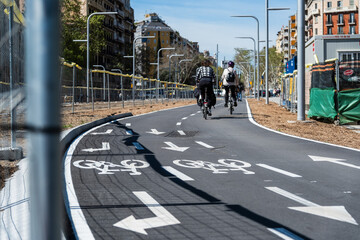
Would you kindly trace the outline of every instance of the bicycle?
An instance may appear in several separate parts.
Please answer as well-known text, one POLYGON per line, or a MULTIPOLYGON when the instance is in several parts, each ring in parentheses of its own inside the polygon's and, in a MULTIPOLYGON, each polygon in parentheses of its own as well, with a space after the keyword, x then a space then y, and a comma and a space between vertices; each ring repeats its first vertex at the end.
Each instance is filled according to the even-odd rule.
POLYGON ((202 108, 203 116, 206 121, 207 119, 207 117, 209 113, 208 101, 207 92, 207 88, 205 88, 205 96, 204 100, 201 101, 203 101, 202 108))
POLYGON ((234 110, 233 100, 231 96, 229 96, 228 105, 228 106, 229 109, 231 116, 234 110))

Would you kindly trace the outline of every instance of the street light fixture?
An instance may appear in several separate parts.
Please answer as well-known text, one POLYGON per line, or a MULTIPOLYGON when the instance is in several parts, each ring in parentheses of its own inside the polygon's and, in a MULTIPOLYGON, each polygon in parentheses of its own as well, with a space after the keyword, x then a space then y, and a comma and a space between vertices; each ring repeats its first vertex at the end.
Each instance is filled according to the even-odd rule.
POLYGON ((260 87, 259 89, 260 70, 259 57, 260 51, 259 30, 259 21, 257 17, 250 15, 241 15, 239 16, 231 16, 233 17, 248 18, 252 18, 256 20, 257 24, 257 55, 257 61, 256 65, 258 66, 257 77, 256 85, 257 85, 259 91, 260 87))
MULTIPOLYGON (((171 82, 171 58, 174 57, 182 57, 185 55, 183 54, 174 54, 170 56, 169 59, 169 82, 171 82)), ((176 81, 175 79, 174 82, 176 81)), ((173 95, 172 96, 173 98, 173 95)))
POLYGON ((133 66, 132 83, 132 91, 133 105, 135 105, 135 44, 138 39, 148 39, 155 38, 155 36, 138 36, 140 37, 136 37, 133 41, 133 55, 131 56, 124 56, 124 58, 133 58, 133 66))
POLYGON ((265 67, 265 76, 266 94, 266 104, 269 104, 268 81, 268 73, 269 63, 268 65, 269 59, 269 55, 268 51, 269 47, 269 21, 268 12, 271 11, 290 10, 290 8, 269 8, 268 5, 268 0, 265 0, 265 7, 266 25, 266 48, 265 67))
POLYGON ((159 63, 160 56, 160 52, 163 50, 175 50, 175 48, 162 48, 158 50, 157 57, 157 80, 158 80, 156 84, 156 99, 158 102, 159 96, 159 79, 160 81, 159 71, 160 61, 159 63))
POLYGON ((87 44, 87 70, 86 74, 87 80, 87 104, 89 101, 89 68, 90 62, 89 58, 90 54, 90 20, 93 16, 98 15, 112 15, 119 14, 116 12, 96 12, 91 14, 90 14, 88 18, 87 19, 87 39, 85 40, 74 40, 74 42, 86 42, 87 44))
MULTIPOLYGON (((255 74, 256 64, 255 60, 256 48, 256 42, 254 38, 250 37, 237 37, 235 38, 244 39, 251 39, 254 43, 254 66, 255 64, 254 71, 254 98, 256 98, 256 90, 257 92, 256 86, 259 87, 256 83, 256 78, 255 74)), ((259 64, 257 67, 257 72, 259 75, 259 64)), ((257 55, 259 56, 259 48, 257 52, 258 53, 257 55)))

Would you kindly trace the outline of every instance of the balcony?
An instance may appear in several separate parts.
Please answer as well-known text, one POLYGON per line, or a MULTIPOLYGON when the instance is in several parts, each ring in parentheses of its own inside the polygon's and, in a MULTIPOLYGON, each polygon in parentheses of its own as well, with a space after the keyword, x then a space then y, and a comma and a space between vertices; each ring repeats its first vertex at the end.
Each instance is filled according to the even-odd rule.
POLYGON ((325 25, 329 27, 333 26, 333 22, 331 21, 326 21, 325 25))
POLYGON ((339 26, 343 26, 344 25, 344 21, 342 20, 343 21, 338 21, 337 24, 339 26))
POLYGON ((353 12, 357 11, 357 6, 353 5, 349 6, 343 7, 325 8, 324 12, 325 14, 327 13, 331 13, 348 12, 353 12))

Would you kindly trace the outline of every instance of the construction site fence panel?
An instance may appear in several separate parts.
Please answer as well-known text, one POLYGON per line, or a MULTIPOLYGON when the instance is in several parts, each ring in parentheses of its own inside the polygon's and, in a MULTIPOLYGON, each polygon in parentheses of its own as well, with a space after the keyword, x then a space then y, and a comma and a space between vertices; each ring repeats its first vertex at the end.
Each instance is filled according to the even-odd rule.
POLYGON ((339 115, 340 119, 339 119, 341 124, 344 124, 352 122, 356 122, 360 121, 360 87, 359 89, 349 90, 339 92, 337 98, 338 96, 338 100, 339 108, 338 106, 339 115))

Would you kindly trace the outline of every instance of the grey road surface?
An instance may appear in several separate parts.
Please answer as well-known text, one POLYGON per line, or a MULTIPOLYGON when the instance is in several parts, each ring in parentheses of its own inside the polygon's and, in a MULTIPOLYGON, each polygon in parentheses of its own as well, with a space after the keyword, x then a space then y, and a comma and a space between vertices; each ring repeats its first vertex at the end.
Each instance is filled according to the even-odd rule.
POLYGON ((189 106, 122 119, 95 128, 77 138, 69 148, 65 157, 65 172, 67 209, 76 236, 80 239, 265 239, 359 239, 360 231, 358 224, 360 217, 359 194, 360 172, 360 152, 352 150, 283 135, 264 129, 249 120, 246 102, 241 102, 232 116, 220 101, 209 120, 203 119, 198 106, 189 106))

